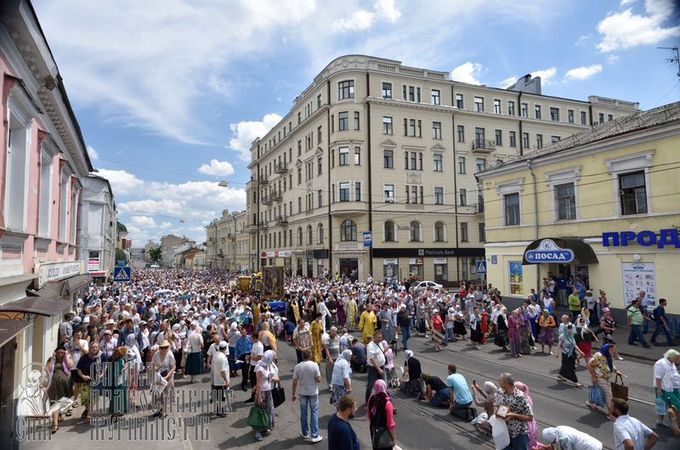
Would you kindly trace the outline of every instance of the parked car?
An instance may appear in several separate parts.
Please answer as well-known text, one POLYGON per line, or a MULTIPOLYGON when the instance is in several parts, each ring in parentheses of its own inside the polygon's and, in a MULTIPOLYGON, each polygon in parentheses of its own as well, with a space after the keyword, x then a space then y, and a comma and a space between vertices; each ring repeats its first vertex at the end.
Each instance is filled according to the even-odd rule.
POLYGON ((410 289, 413 293, 417 293, 428 289, 432 289, 436 294, 443 289, 443 285, 436 283, 432 281, 419 281, 412 284, 410 289))

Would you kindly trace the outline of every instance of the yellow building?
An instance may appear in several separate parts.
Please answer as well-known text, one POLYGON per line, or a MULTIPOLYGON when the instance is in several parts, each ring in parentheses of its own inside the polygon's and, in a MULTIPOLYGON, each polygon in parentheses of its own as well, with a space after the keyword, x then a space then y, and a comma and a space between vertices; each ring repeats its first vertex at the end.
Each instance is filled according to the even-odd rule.
POLYGON ((680 103, 674 103, 603 124, 507 163, 495 166, 476 175, 483 186, 487 243, 485 247, 489 281, 505 296, 523 298, 534 288, 540 291, 545 276, 580 276, 597 296, 597 289, 604 289, 613 308, 623 308, 643 289, 651 300, 669 299, 667 313, 680 314, 680 303, 671 299, 680 289, 680 241, 678 237, 680 226, 680 103))

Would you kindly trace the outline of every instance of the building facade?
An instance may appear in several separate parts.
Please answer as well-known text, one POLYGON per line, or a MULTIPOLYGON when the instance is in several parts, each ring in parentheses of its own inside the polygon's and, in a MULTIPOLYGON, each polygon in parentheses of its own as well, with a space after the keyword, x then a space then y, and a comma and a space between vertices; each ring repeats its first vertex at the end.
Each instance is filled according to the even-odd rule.
POLYGON ((118 239, 117 232, 117 216, 113 193, 109 181, 96 175, 91 175, 83 179, 83 189, 80 207, 80 231, 79 250, 80 258, 86 266, 88 275, 94 279, 98 278, 105 279, 113 275, 113 269, 116 264, 115 257, 116 244, 118 239))
POLYGON ((177 253, 188 249, 195 246, 195 242, 192 240, 184 236, 180 237, 173 234, 163 236, 160 240, 161 256, 160 265, 164 267, 175 267, 176 263, 176 259, 175 257, 177 253))
POLYGON ((376 278, 413 276, 446 283, 477 278, 474 262, 484 258, 485 230, 482 197, 473 173, 589 128, 596 122, 611 120, 637 111, 638 104, 596 97, 581 101, 540 95, 540 78, 523 77, 511 90, 471 85, 450 80, 447 73, 403 66, 399 61, 350 54, 333 60, 296 99, 293 109, 269 132, 252 143, 247 205, 251 255, 256 257, 254 268, 275 264, 285 266, 292 273, 315 277, 326 271, 364 279, 371 272, 376 278))
POLYGON ((249 243, 250 241, 247 229, 247 211, 233 212, 224 209, 221 217, 214 220, 206 228, 207 239, 206 244, 206 267, 214 269, 236 272, 248 270, 251 260, 249 243))
MULTIPOLYGON (((680 103, 674 103, 598 126, 592 130, 565 140, 558 144, 478 174, 484 189, 487 242, 485 246, 489 281, 506 296, 525 299, 531 288, 543 288, 542 280, 547 276, 579 278, 597 294, 599 289, 605 291, 613 308, 623 309, 643 290, 653 306, 661 298, 669 298, 680 289, 680 281, 676 275, 680 257, 680 162, 677 149, 680 144, 680 103)), ((667 311, 675 315, 680 314, 678 302, 669 301, 667 311)), ((675 317, 671 324, 675 334, 680 334, 680 324, 675 317)))

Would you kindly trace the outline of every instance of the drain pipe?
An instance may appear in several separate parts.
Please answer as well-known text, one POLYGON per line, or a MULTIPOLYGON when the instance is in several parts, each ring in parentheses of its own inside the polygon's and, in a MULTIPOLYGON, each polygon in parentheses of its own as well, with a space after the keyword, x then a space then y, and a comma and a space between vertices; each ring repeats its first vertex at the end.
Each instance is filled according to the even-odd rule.
MULTIPOLYGON (((528 159, 527 164, 530 174, 532 178, 534 207, 534 216, 535 238, 537 240, 540 238, 538 206, 537 179, 534 170, 533 163, 533 159, 528 159)), ((536 276, 536 283, 537 291, 540 291, 541 281, 539 268, 537 265, 536 276)))

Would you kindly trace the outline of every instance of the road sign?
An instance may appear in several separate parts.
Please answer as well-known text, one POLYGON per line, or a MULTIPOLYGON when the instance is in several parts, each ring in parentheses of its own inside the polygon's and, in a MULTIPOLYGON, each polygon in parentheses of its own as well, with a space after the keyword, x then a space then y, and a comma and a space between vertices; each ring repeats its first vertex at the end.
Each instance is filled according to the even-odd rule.
POLYGON ((114 270, 114 281, 119 282, 127 282, 131 281, 131 268, 128 266, 124 266, 122 267, 115 267, 114 270))
POLYGON ((487 270, 486 265, 486 261, 484 260, 480 260, 476 262, 476 270, 478 274, 486 274, 487 270))
POLYGON ((491 263, 493 264, 497 264, 497 255, 492 255, 491 258, 491 263))
POLYGON ((368 231, 369 232, 363 232, 363 238, 364 248, 368 248, 372 247, 372 232, 368 231))

